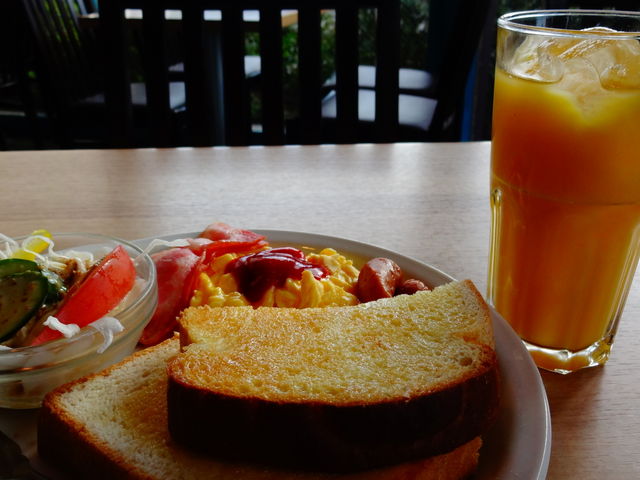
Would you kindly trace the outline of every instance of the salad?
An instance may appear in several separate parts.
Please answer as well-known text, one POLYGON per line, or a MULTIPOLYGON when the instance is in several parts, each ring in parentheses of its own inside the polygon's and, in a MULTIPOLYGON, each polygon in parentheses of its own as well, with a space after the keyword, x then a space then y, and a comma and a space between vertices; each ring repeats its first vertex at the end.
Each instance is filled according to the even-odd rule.
POLYGON ((96 259, 91 252, 71 250, 59 252, 54 249, 55 243, 50 233, 45 230, 37 230, 20 242, 0 234, 0 345, 11 348, 37 345, 60 338, 73 336, 83 327, 100 320, 118 305, 132 289, 136 280, 136 270, 132 260, 123 246, 119 245, 103 257, 96 259))

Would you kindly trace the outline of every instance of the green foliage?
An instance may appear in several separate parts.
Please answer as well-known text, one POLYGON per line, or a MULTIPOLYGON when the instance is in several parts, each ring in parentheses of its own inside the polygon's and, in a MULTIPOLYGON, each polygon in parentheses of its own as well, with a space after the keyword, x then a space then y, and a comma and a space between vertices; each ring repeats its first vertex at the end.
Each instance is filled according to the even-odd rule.
MULTIPOLYGON (((424 68, 425 64, 427 44, 428 14, 428 1, 422 0, 401 0, 401 39, 402 49, 400 53, 400 62, 402 66, 409 67, 424 68)), ((359 36, 359 58, 361 64, 375 64, 375 23, 377 19, 375 9, 365 9, 360 11, 359 16, 360 31, 359 36)))
POLYGON ((335 69, 335 16, 331 13, 323 13, 321 16, 321 29, 322 33, 321 38, 321 56, 322 60, 321 71, 323 80, 329 77, 335 69))
POLYGON ((428 1, 422 0, 403 0, 401 4, 401 42, 402 46, 401 55, 401 65, 405 67, 418 68, 424 68, 427 54, 427 34, 429 22, 428 1))

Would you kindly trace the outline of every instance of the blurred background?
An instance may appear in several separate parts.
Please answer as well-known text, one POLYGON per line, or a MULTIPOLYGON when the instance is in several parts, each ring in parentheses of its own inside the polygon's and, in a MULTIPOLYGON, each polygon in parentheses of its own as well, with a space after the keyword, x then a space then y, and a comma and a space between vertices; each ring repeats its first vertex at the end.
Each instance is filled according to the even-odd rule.
MULTIPOLYGON (((89 90, 84 93, 83 107, 87 107, 87 97, 93 102, 90 107, 65 118, 61 112, 69 112, 62 104, 77 96, 79 87, 70 74, 85 76, 83 88, 99 70, 99 49, 82 55, 85 62, 74 72, 68 70, 69 79, 57 80, 47 68, 47 53, 38 47, 42 35, 55 37, 56 33, 34 31, 33 9, 35 4, 46 15, 57 17, 61 13, 53 7, 56 3, 43 0, 1 0, 0 5, 0 150, 63 148, 87 148, 108 146, 101 131, 105 123, 97 105, 101 98, 89 90)), ((509 11, 546 8, 582 7, 629 9, 639 9, 637 0, 608 1, 496 0, 490 3, 490 9, 466 81, 466 87, 459 99, 460 113, 453 141, 490 140, 492 92, 496 25, 497 16, 509 11)), ((449 8, 457 0, 401 0, 401 68, 430 70, 443 61, 438 56, 438 49, 429 48, 436 37, 435 29, 446 27, 430 24, 430 14, 449 8)), ((296 117, 298 51, 296 23, 283 29, 284 79, 283 94, 286 117, 296 117)), ((335 15, 328 11, 322 15, 322 81, 329 81, 335 69, 335 15)), ((361 64, 373 63, 375 10, 359 12, 359 58, 361 64)), ((99 14, 99 0, 64 0, 76 19, 99 14)), ((259 53, 259 37, 257 31, 246 35, 246 53, 248 57, 259 53)), ((251 104, 252 116, 260 118, 260 102, 257 97, 251 104)))

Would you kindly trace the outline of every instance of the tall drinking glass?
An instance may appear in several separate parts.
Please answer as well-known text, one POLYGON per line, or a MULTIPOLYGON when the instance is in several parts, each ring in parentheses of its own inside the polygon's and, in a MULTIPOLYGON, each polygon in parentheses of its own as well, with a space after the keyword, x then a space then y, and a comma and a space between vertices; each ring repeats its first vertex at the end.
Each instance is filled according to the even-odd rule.
POLYGON ((518 12, 499 18, 493 118, 491 180, 492 225, 488 298, 525 342, 538 367, 563 373, 606 363, 639 257, 640 243, 640 13, 568 10, 518 12))

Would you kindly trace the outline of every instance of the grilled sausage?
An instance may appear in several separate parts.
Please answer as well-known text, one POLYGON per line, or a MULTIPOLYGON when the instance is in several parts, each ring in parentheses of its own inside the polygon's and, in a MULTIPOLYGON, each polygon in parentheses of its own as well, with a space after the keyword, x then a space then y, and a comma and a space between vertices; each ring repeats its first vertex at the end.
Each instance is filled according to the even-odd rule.
POLYGON ((416 279, 407 279, 400 284, 396 289, 395 295, 408 294, 412 294, 418 291, 427 290, 431 289, 421 281, 416 279))
POLYGON ((399 266, 391 260, 386 258, 375 258, 368 261, 360 271, 357 283, 357 293, 358 297, 361 302, 367 302, 383 298, 387 298, 393 296, 402 276, 402 272, 399 266))

